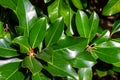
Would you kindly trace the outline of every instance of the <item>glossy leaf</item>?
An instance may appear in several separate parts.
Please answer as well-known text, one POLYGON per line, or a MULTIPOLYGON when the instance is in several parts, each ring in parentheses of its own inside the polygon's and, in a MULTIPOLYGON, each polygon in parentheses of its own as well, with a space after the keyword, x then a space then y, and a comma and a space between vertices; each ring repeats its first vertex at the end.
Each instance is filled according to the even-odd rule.
POLYGON ((90 67, 94 66, 96 62, 94 58, 90 55, 90 53, 84 51, 84 52, 79 53, 75 58, 70 61, 73 67, 78 68, 83 68, 90 67))
POLYGON ((19 71, 19 68, 20 62, 15 62, 13 63, 9 63, 2 66, 0 66, 0 80, 17 80, 15 79, 20 80, 24 80, 24 74, 23 76, 22 72, 19 71))
POLYGON ((42 70, 42 66, 40 62, 36 60, 33 56, 29 56, 25 57, 22 63, 22 67, 25 68, 27 68, 31 71, 33 75, 35 75, 42 70))
POLYGON ((48 7, 48 12, 51 22, 54 22, 59 16, 60 18, 60 11, 59 13, 60 9, 60 1, 62 0, 56 0, 49 6, 48 7))
POLYGON ((15 43, 16 43, 20 45, 20 51, 23 53, 28 53, 30 48, 30 46, 28 42, 28 39, 27 38, 23 36, 18 36, 20 37, 16 37, 13 41, 15 43))
POLYGON ((57 42, 61 36, 63 31, 64 25, 63 27, 64 22, 62 17, 58 18, 53 24, 51 24, 50 28, 49 28, 45 38, 45 43, 47 47, 51 44, 57 42))
POLYGON ((16 9, 17 4, 16 4, 18 0, 13 1, 15 0, 0 0, 0 5, 4 6, 5 8, 9 8, 13 10, 17 10, 16 9))
POLYGON ((90 30, 88 39, 88 43, 95 37, 98 27, 99 22, 99 18, 96 12, 93 12, 91 16, 90 17, 89 22, 90 26, 90 30))
POLYGON ((70 64, 65 60, 60 57, 58 57, 60 56, 56 54, 55 57, 53 54, 52 58, 52 62, 47 62, 48 64, 49 65, 45 66, 45 69, 50 73, 55 76, 59 76, 64 77, 69 76, 74 79, 77 80, 77 75, 70 64))
POLYGON ((91 28, 89 26, 89 21, 87 15, 82 11, 77 11, 76 16, 76 24, 78 32, 82 38, 83 37, 88 38, 89 36, 90 30, 91 28))
POLYGON ((47 78, 48 77, 44 75, 44 74, 40 72, 32 76, 32 80, 49 80, 51 79, 47 78))
POLYGON ((18 56, 19 55, 16 50, 10 47, 11 44, 9 39, 8 39, 6 35, 6 38, 0 39, 0 57, 8 58, 18 56))
POLYGON ((82 4, 80 0, 71 0, 75 7, 79 9, 79 10, 82 9, 83 9, 83 8, 82 4))
POLYGON ((0 38, 3 37, 4 37, 5 33, 4 29, 3 24, 4 23, 0 22, 0 38))
POLYGON ((92 80, 92 69, 90 68, 80 68, 78 72, 79 76, 79 80, 92 80))
POLYGON ((109 0, 107 4, 104 8, 103 11, 103 15, 110 16, 119 12, 120 12, 120 7, 119 3, 120 5, 120 0, 109 0))
POLYGON ((113 34, 120 31, 120 20, 116 20, 114 24, 113 23, 112 32, 111 34, 113 34))
POLYGON ((65 0, 61 0, 60 3, 60 8, 59 12, 60 14, 64 19, 64 21, 66 25, 67 29, 66 30, 66 34, 70 36, 74 34, 73 32, 72 25, 72 19, 75 12, 71 9, 69 2, 69 0, 63 1, 65 0), (66 15, 66 13, 67 13, 67 14, 66 15))
POLYGON ((95 46, 101 44, 101 43, 106 41, 110 39, 110 31, 106 30, 94 41, 93 45, 95 46))
POLYGON ((120 62, 120 56, 119 58, 120 52, 120 43, 113 41, 106 41, 108 42, 104 42, 98 45, 97 45, 95 50, 92 50, 95 52, 99 59, 101 59, 103 61, 111 64, 112 63, 120 62))
POLYGON ((57 42, 59 43, 57 43, 52 46, 54 50, 54 54, 57 53, 55 54, 60 54, 63 58, 68 59, 72 59, 76 57, 78 53, 82 52, 82 50, 83 52, 87 45, 87 39, 83 38, 79 38, 69 37, 65 37, 61 39, 57 42))
POLYGON ((0 66, 2 66, 6 64, 18 62, 21 62, 23 60, 16 58, 12 58, 12 59, 0 60, 0 66))
POLYGON ((34 6, 28 1, 30 0, 18 0, 17 8, 16 9, 16 13, 19 20, 19 24, 24 27, 24 35, 28 37, 30 28, 30 25, 31 27, 30 23, 33 22, 35 17, 37 17, 36 12, 34 6))
POLYGON ((37 45, 41 45, 40 44, 44 38, 45 36, 46 30, 46 26, 47 22, 46 24, 46 18, 45 17, 40 19, 36 22, 35 22, 30 32, 29 39, 31 40, 29 40, 32 47, 33 48, 35 48, 39 46, 37 45))

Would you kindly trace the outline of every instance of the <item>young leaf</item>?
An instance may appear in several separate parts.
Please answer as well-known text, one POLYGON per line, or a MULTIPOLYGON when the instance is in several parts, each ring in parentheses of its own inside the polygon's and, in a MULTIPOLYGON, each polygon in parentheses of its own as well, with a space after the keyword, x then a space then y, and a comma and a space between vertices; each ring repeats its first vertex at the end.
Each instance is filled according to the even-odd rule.
POLYGON ((90 27, 90 32, 88 38, 88 43, 94 38, 97 31, 99 22, 99 18, 96 12, 93 12, 91 16, 90 17, 89 21, 90 27))
POLYGON ((31 71, 33 75, 35 75, 42 70, 42 64, 33 57, 32 56, 28 56, 26 57, 25 57, 22 63, 22 67, 25 68, 27 68, 31 71))
POLYGON ((22 72, 19 71, 19 68, 20 62, 15 62, 13 63, 9 63, 2 66, 0 66, 0 80, 24 80, 24 76, 22 72))
POLYGON ((31 25, 29 24, 35 20, 34 18, 38 16, 37 15, 34 7, 29 1, 30 0, 18 0, 17 8, 16 9, 16 13, 19 20, 19 24, 24 27, 24 35, 28 37, 30 28, 31 25))
POLYGON ((112 29, 112 33, 110 34, 113 34, 120 31, 120 20, 119 20, 115 21, 115 23, 113 25, 112 29))
POLYGON ((78 72, 79 76, 79 80, 92 80, 92 69, 90 68, 80 68, 78 72))
POLYGON ((49 45, 58 41, 62 34, 64 26, 63 27, 64 22, 62 17, 59 18, 52 24, 48 30, 48 31, 45 38, 45 44, 48 48, 49 45))
POLYGON ((36 73, 36 74, 32 76, 32 80, 51 80, 41 72, 40 72, 36 73))
POLYGON ((85 51, 80 53, 73 59, 71 60, 70 61, 73 67, 77 68, 81 68, 92 67, 94 65, 95 65, 96 62, 95 59, 90 55, 91 54, 85 51))
POLYGON ((77 29, 81 37, 83 37, 88 38, 89 36, 90 30, 91 28, 89 26, 89 21, 87 16, 84 12, 79 10, 78 12, 77 10, 76 17, 76 23, 77 29))
POLYGON ((28 53, 29 52, 30 46, 28 42, 28 39, 27 38, 23 36, 18 36, 20 37, 16 37, 13 41, 13 43, 16 43, 20 45, 21 51, 23 53, 28 53))
POLYGON ((0 38, 3 37, 4 37, 5 33, 4 29, 3 24, 4 23, 0 22, 0 38))
POLYGON ((35 48, 38 47, 44 38, 45 37, 46 29, 47 22, 45 17, 40 19, 36 22, 35 22, 30 32, 29 38, 30 40, 30 45, 33 47, 31 48, 35 48))
POLYGON ((103 15, 110 16, 115 14, 119 12, 120 12, 120 7, 119 3, 120 5, 120 0, 109 0, 107 4, 104 8, 103 11, 103 15))
POLYGON ((11 8, 9 9, 15 10, 17 5, 16 2, 17 4, 18 0, 12 1, 14 0, 0 0, 0 5, 4 6, 6 8, 11 8))

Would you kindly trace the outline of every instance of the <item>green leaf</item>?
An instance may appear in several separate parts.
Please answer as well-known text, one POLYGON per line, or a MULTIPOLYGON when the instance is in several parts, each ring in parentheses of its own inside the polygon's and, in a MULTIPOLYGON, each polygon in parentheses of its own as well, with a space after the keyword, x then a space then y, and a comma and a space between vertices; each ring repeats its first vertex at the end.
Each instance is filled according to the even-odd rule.
POLYGON ((50 79, 41 72, 38 73, 32 76, 32 80, 52 80, 50 79))
POLYGON ((64 21, 66 25, 67 29, 66 30, 66 34, 70 36, 74 34, 73 32, 72 25, 72 19, 75 12, 71 9, 69 2, 69 0, 64 0, 66 1, 62 0, 60 2, 60 8, 59 12, 60 14, 64 19, 64 21), (67 14, 66 15, 66 13, 67 13, 67 14))
POLYGON ((2 66, 0 66, 0 80, 17 80, 15 79, 20 80, 24 80, 24 76, 22 72, 19 71, 19 68, 20 62, 16 62, 12 63, 9 63, 2 66))
POLYGON ((96 49, 92 50, 95 54, 96 52, 96 54, 98 57, 98 58, 107 63, 111 63, 109 64, 113 63, 120 62, 120 56, 119 58, 120 52, 120 43, 114 41, 108 40, 110 41, 104 42, 96 46, 96 49))
POLYGON ((6 8, 9 8, 13 10, 17 10, 16 9, 17 4, 15 4, 19 1, 17 0, 0 0, 0 5, 1 5, 6 8))
POLYGON ((46 62, 49 64, 46 66, 44 66, 45 69, 53 75, 55 76, 59 76, 64 77, 69 76, 74 79, 77 80, 77 75, 70 64, 65 60, 61 57, 58 57, 60 56, 56 54, 55 57, 53 54, 52 57, 52 62, 46 62))
POLYGON ((63 27, 64 22, 62 17, 58 18, 53 24, 51 24, 50 28, 49 28, 45 38, 45 43, 47 47, 51 44, 57 42, 61 36, 63 31, 64 25, 63 27))
POLYGON ((75 7, 79 9, 79 10, 82 9, 83 9, 82 4, 80 0, 71 0, 75 7))
POLYGON ((5 33, 4 29, 3 24, 4 23, 0 22, 0 38, 4 37, 5 33))
POLYGON ((22 63, 22 67, 25 68, 27 68, 33 73, 31 74, 35 75, 42 70, 42 64, 38 61, 32 56, 28 56, 26 57, 25 57, 22 63))
POLYGON ((19 55, 16 50, 10 47, 11 45, 11 43, 7 36, 5 37, 7 38, 0 39, 0 57, 8 58, 18 56, 19 55))
POLYGON ((48 6, 48 12, 51 22, 54 22, 59 16, 60 18, 60 11, 59 13, 60 9, 60 1, 62 0, 55 0, 52 4, 48 6))
POLYGON ((76 24, 78 32, 82 38, 83 37, 88 38, 90 33, 91 28, 89 26, 89 21, 87 15, 82 11, 78 10, 76 14, 76 24))
POLYGON ((120 20, 116 20, 113 25, 112 29, 112 33, 110 34, 113 34, 120 31, 120 20))
POLYGON ((99 18, 96 12, 93 12, 91 16, 90 17, 89 22, 90 26, 90 30, 88 38, 88 43, 94 38, 97 32, 99 22, 99 18))
POLYGON ((72 59, 76 57, 78 53, 82 52, 82 50, 83 52, 87 45, 87 39, 83 38, 69 37, 65 37, 61 39, 60 39, 56 44, 52 45, 52 47, 54 50, 54 54, 57 53, 55 54, 60 54, 63 58, 68 59, 72 59))
POLYGON ((103 77, 107 75, 107 71, 101 71, 97 69, 96 71, 98 76, 101 77, 103 77))
POLYGON ((120 12, 120 7, 119 3, 120 5, 120 0, 109 0, 107 4, 104 8, 103 11, 103 15, 110 16, 115 14, 119 12, 120 12))
POLYGON ((40 19, 36 22, 34 24, 30 32, 29 39, 30 37, 29 41, 30 39, 30 43, 32 47, 33 48, 34 48, 38 47, 44 38, 45 37, 46 29, 47 22, 45 17, 44 17, 40 19))
POLYGON ((96 62, 94 58, 90 55, 90 53, 84 51, 84 52, 79 53, 73 60, 70 60, 71 63, 73 67, 78 68, 83 68, 90 67, 94 66, 96 62))
POLYGON ((20 45, 20 51, 23 53, 28 53, 30 48, 30 46, 28 42, 28 39, 27 38, 23 36, 18 36, 20 37, 16 37, 13 41, 13 43, 16 43, 20 45))
POLYGON ((1 66, 11 63, 17 62, 21 62, 23 60, 16 58, 12 58, 12 59, 0 60, 0 66, 1 66))
POLYGON ((101 43, 106 41, 110 39, 110 31, 109 30, 105 30, 93 43, 94 46, 101 44, 101 43))
POLYGON ((34 6, 28 1, 30 0, 18 0, 16 11, 17 16, 19 20, 19 24, 24 27, 24 35, 28 37, 30 28, 31 25, 30 25, 35 19, 33 18, 37 17, 37 16, 34 6))
POLYGON ((90 68, 80 68, 78 72, 79 76, 79 80, 92 80, 92 69, 90 68))

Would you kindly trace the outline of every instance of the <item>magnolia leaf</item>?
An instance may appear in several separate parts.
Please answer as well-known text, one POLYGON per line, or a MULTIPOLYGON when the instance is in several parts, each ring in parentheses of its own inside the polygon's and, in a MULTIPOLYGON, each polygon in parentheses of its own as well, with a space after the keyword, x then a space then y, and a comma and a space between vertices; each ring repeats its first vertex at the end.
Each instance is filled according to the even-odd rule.
POLYGON ((103 9, 103 15, 108 16, 114 15, 115 14, 119 12, 120 12, 120 7, 119 3, 120 5, 120 0, 109 0, 107 4, 103 9))
POLYGON ((79 76, 79 80, 92 80, 92 69, 90 68, 80 68, 78 72, 79 76))
POLYGON ((33 73, 31 74, 35 75, 42 70, 42 64, 38 61, 32 56, 28 56, 26 57, 25 57, 22 63, 22 67, 25 68, 27 68, 33 73))
POLYGON ((29 39, 30 37, 30 43, 32 47, 33 48, 34 48, 38 47, 44 38, 45 37, 46 29, 46 23, 47 25, 46 21, 47 22, 45 17, 40 19, 36 22, 35 22, 30 32, 29 39))
POLYGON ((23 73, 19 71, 19 68, 20 62, 13 62, 11 63, 10 63, 0 66, 0 80, 17 80, 15 79, 20 80, 24 80, 24 74, 23 73))
POLYGON ((47 47, 51 44, 52 44, 58 41, 62 34, 64 26, 63 27, 64 22, 62 17, 58 18, 53 24, 51 24, 50 28, 49 28, 45 38, 45 43, 47 47))

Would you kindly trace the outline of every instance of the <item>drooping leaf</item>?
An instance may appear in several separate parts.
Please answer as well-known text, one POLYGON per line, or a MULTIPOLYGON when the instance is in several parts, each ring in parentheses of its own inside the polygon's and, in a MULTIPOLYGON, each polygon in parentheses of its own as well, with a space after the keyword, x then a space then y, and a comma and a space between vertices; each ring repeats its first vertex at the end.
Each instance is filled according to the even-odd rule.
POLYGON ((84 52, 79 53, 74 59, 70 60, 71 63, 73 67, 77 68, 81 68, 92 67, 94 64, 95 66, 96 61, 95 60, 90 54, 90 53, 84 51, 84 52))
POLYGON ((58 41, 62 34, 64 26, 63 27, 64 22, 62 17, 58 18, 53 24, 51 24, 50 28, 49 28, 45 38, 45 44, 48 48, 49 45, 58 41))
POLYGON ((80 68, 78 72, 79 76, 79 80, 92 80, 92 69, 90 68, 80 68))
POLYGON ((20 45, 20 51, 23 53, 28 53, 30 48, 30 46, 28 42, 28 39, 27 38, 23 36, 18 36, 20 37, 16 37, 13 41, 15 43, 16 43, 20 45))
POLYGON ((17 4, 15 4, 19 1, 17 0, 0 0, 0 5, 1 5, 6 8, 9 8, 13 10, 17 10, 16 9, 17 4))
POLYGON ((37 16, 34 6, 28 1, 30 0, 18 0, 16 11, 16 12, 19 22, 20 25, 23 26, 24 30, 24 35, 28 37, 30 29, 30 25, 31 26, 30 24, 36 19, 33 18, 37 17, 37 16))
POLYGON ((82 9, 83 9, 83 8, 82 4, 80 0, 71 0, 75 7, 79 9, 79 10, 82 9))
POLYGON ((115 21, 115 23, 113 25, 112 29, 112 33, 110 34, 113 34, 120 31, 120 20, 119 20, 115 21))
POLYGON ((0 66, 0 80, 17 80, 15 79, 20 80, 24 80, 24 76, 22 72, 19 71, 19 68, 20 62, 12 62, 14 63, 9 63, 2 66, 0 66))
POLYGON ((38 73, 32 76, 32 80, 51 80, 41 72, 38 72, 38 73))
POLYGON ((94 47, 96 45, 102 44, 101 43, 106 41, 110 39, 110 31, 109 30, 105 30, 93 43, 94 47))
POLYGON ((68 37, 63 37, 65 38, 60 39, 57 43, 52 46, 54 50, 54 54, 57 53, 55 54, 60 54, 60 55, 64 57, 62 58, 68 59, 72 59, 76 57, 78 53, 82 52, 82 50, 83 52, 87 45, 87 39, 83 38, 68 37))
POLYGON ((76 24, 78 32, 82 38, 83 37, 88 38, 90 33, 90 29, 91 29, 89 26, 89 21, 87 15, 82 11, 78 10, 76 14, 76 24))
POLYGON ((29 38, 30 40, 29 39, 30 43, 30 46, 31 44, 32 48, 38 47, 39 44, 40 46, 40 44, 44 38, 45 36, 46 30, 46 26, 47 22, 46 24, 46 18, 45 17, 40 19, 36 22, 35 22, 30 32, 29 38))
POLYGON ((11 43, 8 37, 6 35, 5 38, 1 39, 0 40, 0 57, 8 58, 18 56, 19 55, 16 50, 10 47, 11 45, 11 43))
POLYGON ((90 30, 88 39, 88 43, 94 38, 97 31, 99 22, 99 18, 96 12, 93 12, 91 16, 90 17, 89 22, 90 26, 90 30))
POLYGON ((96 46, 96 49, 93 50, 94 54, 95 52, 96 54, 98 57, 98 58, 107 63, 111 63, 109 64, 113 63, 120 62, 120 56, 119 58, 120 52, 120 43, 114 41, 108 40, 110 41, 104 42, 96 46))
POLYGON ((120 12, 120 7, 119 3, 120 5, 120 0, 109 0, 107 4, 104 8, 103 11, 103 15, 110 16, 119 12, 120 12))
POLYGON ((4 23, 0 22, 0 38, 4 37, 5 33, 4 29, 3 24, 4 23))
POLYGON ((33 73, 31 74, 35 75, 42 70, 42 64, 38 61, 32 56, 28 56, 26 57, 25 57, 22 63, 22 67, 25 68, 27 68, 33 73))

